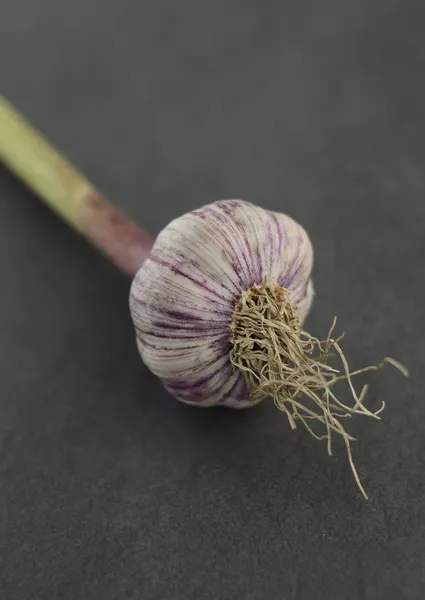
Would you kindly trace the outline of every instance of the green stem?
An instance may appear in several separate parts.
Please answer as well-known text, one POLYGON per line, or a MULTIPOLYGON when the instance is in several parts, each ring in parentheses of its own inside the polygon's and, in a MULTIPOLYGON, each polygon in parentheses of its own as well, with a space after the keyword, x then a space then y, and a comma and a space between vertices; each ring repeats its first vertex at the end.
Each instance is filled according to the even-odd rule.
POLYGON ((44 136, 30 125, 4 97, 0 95, 0 160, 64 220, 96 246, 115 264, 126 273, 133 276, 148 255, 152 246, 152 239, 123 214, 111 205, 95 188, 86 177, 75 169, 65 157, 59 153, 44 136))

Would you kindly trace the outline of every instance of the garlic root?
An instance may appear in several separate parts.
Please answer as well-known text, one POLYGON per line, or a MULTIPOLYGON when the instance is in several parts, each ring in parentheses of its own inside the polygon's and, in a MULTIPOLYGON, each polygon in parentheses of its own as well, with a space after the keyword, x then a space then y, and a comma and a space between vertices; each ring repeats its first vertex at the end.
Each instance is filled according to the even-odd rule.
POLYGON ((325 341, 321 341, 302 329, 301 320, 289 298, 287 290, 266 280, 262 285, 254 285, 242 295, 234 309, 231 325, 231 345, 230 360, 234 366, 243 372, 251 392, 251 399, 255 401, 261 398, 271 397, 278 409, 286 414, 291 428, 295 429, 299 420, 313 437, 327 440, 328 454, 332 455, 332 433, 339 434, 343 439, 347 450, 349 462, 356 482, 364 497, 368 498, 357 472, 352 458, 351 443, 356 439, 349 435, 340 420, 358 414, 379 419, 385 403, 377 410, 371 411, 363 404, 367 385, 358 396, 352 381, 352 376, 371 370, 378 370, 388 363, 399 369, 407 377, 408 371, 394 359, 386 358, 380 364, 350 372, 347 361, 339 344, 340 338, 334 339, 332 335, 336 322, 335 318, 325 341), (347 381, 355 404, 351 406, 340 401, 333 390, 333 386, 340 380, 347 381), (328 364, 330 349, 335 349, 343 365, 343 374, 328 364), (325 433, 319 436, 313 428, 314 423, 319 423, 325 427, 325 433))

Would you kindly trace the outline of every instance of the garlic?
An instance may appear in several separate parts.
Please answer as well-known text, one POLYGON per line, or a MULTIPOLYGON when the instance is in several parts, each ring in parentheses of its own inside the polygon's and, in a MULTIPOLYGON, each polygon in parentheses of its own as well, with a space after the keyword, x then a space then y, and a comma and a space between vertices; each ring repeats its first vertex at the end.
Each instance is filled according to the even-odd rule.
POLYGON ((268 211, 239 200, 217 202, 176 219, 161 232, 152 249, 152 240, 146 233, 106 201, 87 179, 80 173, 0 95, 0 159, 66 221, 96 246, 127 274, 133 275, 142 262, 131 287, 130 308, 136 331, 138 349, 146 365, 163 381, 166 388, 181 401, 202 406, 222 405, 242 409, 270 396, 278 409, 285 413, 292 429, 300 421, 315 438, 327 440, 330 455, 332 433, 338 433, 344 440, 354 477, 363 495, 367 498, 353 463, 350 443, 353 439, 344 429, 340 419, 357 414, 378 418, 384 404, 373 413, 363 405, 367 385, 358 395, 352 381, 353 376, 368 370, 377 370, 388 362, 408 376, 407 370, 394 359, 386 358, 378 365, 350 372, 338 339, 332 339, 335 319, 325 341, 318 340, 301 328, 311 306, 313 289, 310 277, 312 266, 312 248, 306 232, 288 216, 268 211), (340 401, 332 389, 340 380, 348 383, 355 405, 349 406, 340 401), (329 352, 333 348, 343 364, 343 374, 328 364, 329 352), (313 428, 319 422, 324 428, 324 435, 319 436, 313 428))
POLYGON ((360 414, 378 418, 385 404, 372 413, 363 403, 367 385, 358 395, 351 377, 365 371, 379 369, 389 362, 407 376, 407 371, 396 361, 386 358, 379 364, 350 373, 347 362, 337 339, 332 338, 335 320, 325 340, 321 341, 301 328, 312 302, 313 286, 310 278, 312 267, 312 247, 306 232, 289 216, 265 210, 240 200, 228 200, 214 203, 189 213, 171 222, 159 235, 148 258, 138 272, 131 287, 130 308, 136 331, 137 346, 144 362, 162 381, 169 392, 182 402, 204 406, 222 405, 234 408, 246 408, 270 396, 278 409, 285 413, 293 430, 300 421, 315 438, 327 440, 328 454, 332 455, 332 434, 339 434, 344 441, 353 475, 362 494, 367 498, 353 462, 350 442, 354 440, 346 431, 342 423, 344 417, 360 414), (343 380, 347 381, 354 402, 353 407, 342 402, 334 393, 334 385, 343 380), (343 364, 343 374, 327 363, 332 348, 343 364), (320 436, 313 427, 319 423, 324 431, 320 436))
POLYGON ((266 210, 240 200, 228 200, 214 203, 189 213, 173 221, 159 234, 152 251, 133 281, 130 297, 130 308, 137 335, 137 345, 142 358, 151 371, 161 379, 169 392, 181 401, 205 406, 222 405, 234 408, 244 408, 253 404, 248 386, 241 371, 235 370, 229 359, 231 319, 236 303, 253 284, 260 284, 267 279, 284 287, 301 320, 306 317, 312 301, 313 289, 310 277, 312 266, 312 246, 304 229, 288 216, 266 210))

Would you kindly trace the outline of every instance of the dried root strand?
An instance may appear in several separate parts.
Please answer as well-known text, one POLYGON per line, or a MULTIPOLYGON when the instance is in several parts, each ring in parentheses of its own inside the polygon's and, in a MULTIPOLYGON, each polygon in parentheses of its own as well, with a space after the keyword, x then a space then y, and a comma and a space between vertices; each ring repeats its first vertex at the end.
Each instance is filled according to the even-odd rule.
POLYGON ((366 500, 367 495, 362 485, 353 461, 351 443, 356 440, 346 432, 341 420, 359 414, 378 419, 385 406, 384 401, 377 410, 371 411, 364 404, 367 385, 358 395, 352 380, 353 376, 372 370, 378 370, 388 363, 400 370, 407 378, 408 372, 401 364, 391 358, 386 358, 379 364, 350 372, 346 358, 339 344, 342 336, 334 340, 332 336, 336 323, 335 317, 326 340, 319 340, 302 329, 301 322, 287 292, 283 287, 266 281, 261 285, 255 285, 244 293, 234 310, 231 327, 232 349, 229 356, 233 365, 242 371, 250 388, 252 401, 271 396, 277 408, 286 414, 291 428, 295 429, 299 420, 312 436, 319 440, 327 440, 328 454, 332 455, 332 434, 337 433, 343 438, 347 451, 349 462, 356 482, 366 500), (342 380, 347 382, 354 402, 351 406, 340 401, 333 391, 333 385, 342 380), (327 364, 331 350, 335 350, 342 362, 343 373, 327 364), (321 435, 317 434, 312 427, 318 422, 324 426, 325 432, 321 435))

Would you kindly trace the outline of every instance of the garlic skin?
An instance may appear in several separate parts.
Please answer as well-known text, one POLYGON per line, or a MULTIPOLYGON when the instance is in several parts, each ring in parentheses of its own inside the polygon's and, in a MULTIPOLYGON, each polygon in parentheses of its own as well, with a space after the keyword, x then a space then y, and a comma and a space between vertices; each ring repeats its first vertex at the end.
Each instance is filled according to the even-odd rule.
POLYGON ((313 288, 310 278, 313 260, 312 246, 304 229, 288 216, 261 208, 241 200, 222 200, 193 211, 173 220, 157 237, 151 253, 134 278, 130 294, 130 309, 136 332, 137 346, 143 361, 152 372, 160 378, 168 391, 182 402, 204 406, 222 405, 234 408, 244 408, 252 405, 247 384, 242 373, 234 369, 229 359, 230 345, 230 324, 235 305, 245 291, 255 284, 261 284, 266 279, 287 289, 291 301, 303 321, 307 315, 312 302, 313 288))

